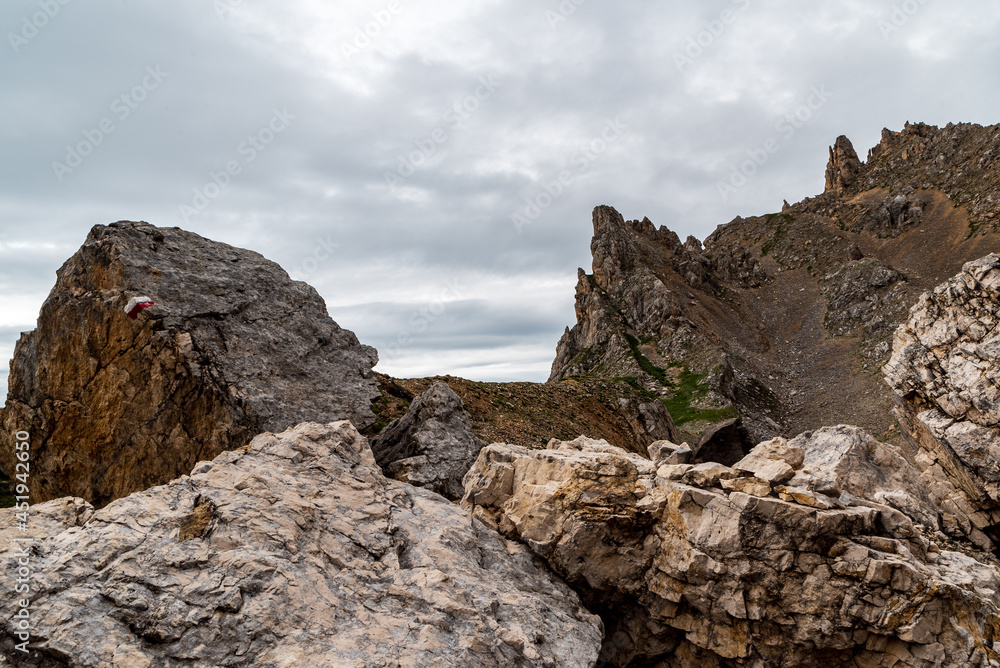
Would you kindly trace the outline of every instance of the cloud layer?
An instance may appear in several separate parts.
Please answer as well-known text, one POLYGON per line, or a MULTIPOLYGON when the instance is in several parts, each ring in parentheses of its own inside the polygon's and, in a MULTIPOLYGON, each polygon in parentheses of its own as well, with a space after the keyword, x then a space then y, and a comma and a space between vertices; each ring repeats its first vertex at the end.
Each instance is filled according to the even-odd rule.
POLYGON ((207 237, 260 251, 321 291, 335 319, 382 352, 380 370, 400 376, 450 373, 480 379, 544 380, 561 330, 572 323, 576 267, 589 267, 590 211, 600 203, 701 238, 734 216, 766 213, 822 190, 828 145, 846 133, 863 156, 884 127, 899 129, 906 121, 994 123, 996 119, 999 8, 995 3, 865 2, 849 0, 817 6, 778 0, 614 4, 572 0, 487 0, 449 5, 422 0, 326 3, 298 0, 271 6, 239 0, 91 3, 37 0, 2 5, 0 167, 0 353, 8 357, 19 330, 30 327, 60 265, 82 242, 91 225, 129 218, 190 229, 207 237), (732 174, 756 158, 746 183, 732 174))

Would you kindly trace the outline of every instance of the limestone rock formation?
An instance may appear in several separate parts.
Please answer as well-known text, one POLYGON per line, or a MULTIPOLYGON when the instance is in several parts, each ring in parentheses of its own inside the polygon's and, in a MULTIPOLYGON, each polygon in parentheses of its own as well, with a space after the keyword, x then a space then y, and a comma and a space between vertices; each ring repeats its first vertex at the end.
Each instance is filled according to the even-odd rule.
POLYGON ((82 248, 60 268, 56 284, 40 311, 37 329, 22 336, 15 351, 0 432, 0 466, 9 475, 15 474, 10 434, 22 430, 31 433, 32 501, 41 501, 66 495, 79 496, 98 505, 189 472, 194 463, 241 445, 262 430, 279 431, 303 421, 351 420, 361 429, 375 420, 369 404, 380 395, 371 371, 378 358, 376 352, 331 320, 321 297, 307 284, 292 281, 282 269, 259 254, 210 241, 180 229, 158 228, 145 223, 121 222, 93 228, 82 248), (123 311, 131 297, 149 296, 156 304, 132 319, 123 311))
POLYGON ((747 461, 732 470, 719 464, 661 465, 602 442, 584 438, 552 444, 543 452, 495 443, 484 450, 466 478, 465 507, 506 536, 521 540, 578 590, 591 608, 601 612, 608 630, 601 658, 613 666, 782 668, 1000 666, 1000 571, 995 560, 943 549, 925 535, 925 510, 931 507, 916 470, 898 453, 855 428, 838 427, 759 445, 750 456, 786 467, 773 485, 756 477, 747 461))
POLYGON ((891 359, 885 368, 886 379, 897 395, 896 414, 908 438, 920 451, 916 459, 936 496, 948 512, 947 534, 968 534, 981 548, 1000 548, 1000 344, 1000 256, 993 254, 966 264, 960 274, 929 293, 925 293, 911 311, 908 321, 897 331, 891 359))
POLYGON ((763 216, 734 218, 700 243, 690 239, 682 244, 676 234, 647 220, 629 220, 607 205, 594 209, 591 274, 580 269, 576 291, 576 324, 559 340, 550 380, 579 377, 630 378, 665 401, 681 433, 675 438, 693 443, 714 424, 740 416, 753 443, 840 423, 856 424, 878 435, 893 429, 892 398, 879 372, 890 356, 893 333, 921 294, 957 273, 964 263, 1000 249, 1000 126, 907 124, 901 132, 884 131, 880 142, 862 163, 847 138, 839 137, 832 148, 825 192, 763 216))
POLYGON ((16 595, 3 597, 0 651, 8 665, 46 667, 200 668, 269 666, 410 667, 453 666, 583 668, 594 666, 601 643, 601 621, 582 608, 576 595, 519 545, 506 541, 436 494, 383 477, 364 438, 347 421, 326 425, 304 423, 282 433, 259 435, 247 446, 198 464, 191 476, 118 500, 95 512, 81 499, 59 499, 33 507, 27 534, 18 533, 13 510, 0 510, 0 574, 13 584, 18 566, 14 538, 32 537, 30 562, 33 573, 31 654, 16 651, 16 595))
POLYGON ((435 382, 430 388, 414 400, 406 414, 386 427, 371 443, 373 454, 387 476, 412 484, 429 488, 452 500, 460 499, 463 495, 462 479, 471 467, 480 450, 488 444, 473 433, 471 422, 459 396, 444 382, 435 382))

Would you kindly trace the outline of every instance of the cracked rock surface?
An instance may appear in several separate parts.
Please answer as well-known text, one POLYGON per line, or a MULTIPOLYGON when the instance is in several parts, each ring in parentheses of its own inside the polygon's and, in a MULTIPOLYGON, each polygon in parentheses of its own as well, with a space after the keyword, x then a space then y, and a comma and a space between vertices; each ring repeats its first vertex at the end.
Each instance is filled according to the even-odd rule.
POLYGON ((460 499, 463 495, 462 479, 474 462, 479 452, 488 443, 474 434, 470 418, 463 405, 461 398, 445 383, 438 381, 414 400, 406 414, 388 425, 371 443, 376 460, 388 476, 404 482, 429 488, 452 500, 460 499))
MULTIPOLYGON (((262 433, 247 446, 198 464, 190 476, 116 501, 97 511, 80 499, 64 498, 35 506, 29 523, 34 574, 32 653, 26 656, 14 650, 14 596, 3 597, 0 654, 15 666, 152 668, 246 666, 354 668, 450 666, 588 668, 596 662, 602 635, 601 621, 582 607, 577 596, 524 547, 502 538, 435 493, 384 478, 365 440, 348 421, 323 425, 305 422, 280 434, 262 433)), ((20 537, 12 509, 0 511, 0 569, 12 583, 17 565, 13 539, 20 537)))
POLYGON ((496 443, 483 450, 466 479, 465 507, 506 536, 523 541, 580 592, 586 603, 601 612, 608 630, 601 659, 614 666, 672 668, 939 667, 1000 666, 1000 572, 994 559, 941 549, 922 529, 930 505, 916 469, 890 447, 853 427, 837 427, 761 444, 733 469, 717 464, 659 464, 603 442, 582 437, 570 442, 553 441, 544 452, 496 443), (768 472, 767 461, 784 471, 772 482, 756 476, 768 472))
POLYGON ((56 284, 41 309, 36 330, 21 336, 11 364, 7 402, 0 418, 0 467, 12 477, 16 472, 9 436, 20 429, 31 434, 32 502, 74 495, 98 505, 188 473, 195 463, 241 445, 262 431, 280 431, 300 422, 349 419, 361 429, 375 421, 369 403, 380 395, 372 371, 378 353, 332 321, 318 293, 257 253, 214 242, 177 228, 159 228, 145 223, 123 222, 93 227, 83 247, 59 269, 56 284), (122 311, 131 298, 146 295, 156 303, 133 320, 122 311))
POLYGON ((897 395, 896 415, 911 443, 920 450, 914 461, 923 468, 928 487, 944 509, 945 534, 968 537, 982 549, 1000 548, 1000 256, 992 254, 965 265, 961 273, 931 292, 925 293, 911 310, 909 320, 896 331, 891 359, 884 369, 887 382, 897 395))

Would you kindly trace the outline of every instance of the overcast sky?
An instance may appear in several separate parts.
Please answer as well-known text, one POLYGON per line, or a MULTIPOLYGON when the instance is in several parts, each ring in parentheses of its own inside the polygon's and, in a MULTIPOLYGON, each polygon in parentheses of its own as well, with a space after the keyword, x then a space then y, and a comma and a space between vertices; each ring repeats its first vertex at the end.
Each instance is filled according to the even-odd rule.
POLYGON ((737 215, 763 214, 822 191, 828 145, 846 133, 863 159, 884 126, 897 130, 907 121, 997 123, 999 3, 867 0, 814 3, 768 0, 598 2, 594 0, 348 1, 175 0, 169 3, 136 1, 5 0, 0 7, 0 171, 0 356, 8 360, 19 331, 31 329, 59 266, 80 246, 91 226, 126 219, 187 228, 206 237, 259 251, 320 290, 335 320, 381 351, 380 371, 403 377, 449 373, 479 380, 545 380, 563 327, 572 324, 576 267, 590 268, 591 210, 600 203, 699 239, 737 215))

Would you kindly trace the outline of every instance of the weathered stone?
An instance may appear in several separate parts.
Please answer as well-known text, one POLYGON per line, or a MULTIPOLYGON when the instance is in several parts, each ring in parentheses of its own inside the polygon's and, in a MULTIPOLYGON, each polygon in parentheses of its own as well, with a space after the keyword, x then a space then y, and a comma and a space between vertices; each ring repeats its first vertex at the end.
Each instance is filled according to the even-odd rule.
MULTIPOLYGON (((862 499, 831 509, 809 507, 824 499, 808 489, 784 489, 793 502, 692 485, 689 474, 682 483, 651 472, 645 459, 610 446, 578 440, 574 445, 551 444, 543 453, 496 444, 484 449, 466 479, 466 505, 510 537, 521 539, 601 610, 608 630, 601 658, 616 666, 685 666, 805 668, 834 666, 937 667, 943 654, 953 666, 993 666, 1000 660, 992 643, 1000 641, 1000 569, 991 561, 979 561, 965 554, 940 550, 914 531, 902 513, 862 499), (893 512, 905 521, 890 522, 893 512)), ((725 489, 750 478, 721 480, 725 489)), ((793 454, 798 444, 790 443, 784 449, 793 454)), ((660 471, 687 467, 663 465, 660 471)))
POLYGON ((214 242, 176 228, 158 228, 145 223, 122 222, 93 228, 82 248, 60 268, 56 284, 40 311, 37 329, 21 336, 12 361, 9 391, 0 429, 0 467, 9 474, 15 474, 10 435, 21 429, 31 434, 32 501, 40 501, 72 494, 99 505, 187 473, 196 462, 242 444, 261 431, 280 431, 298 422, 349 419, 362 428, 375 421, 369 404, 380 395, 371 371, 378 354, 331 320, 321 297, 308 284, 292 281, 280 267, 256 253, 214 242), (133 320, 122 310, 135 295, 150 296, 156 304, 133 320))
POLYGON ((754 476, 747 477, 739 477, 731 479, 721 480, 721 485, 723 489, 745 493, 752 496, 765 497, 770 495, 772 490, 770 483, 754 476))
POLYGON ((784 438, 779 437, 757 445, 750 453, 734 464, 735 470, 750 473, 759 478, 773 484, 790 479, 795 473, 796 464, 800 467, 804 458, 804 454, 800 448, 790 447, 784 438))
POLYGON ((694 466, 690 464, 666 464, 658 467, 657 470, 657 475, 669 480, 681 480, 694 466))
POLYGON ((757 477, 770 483, 778 483, 789 479, 795 474, 795 470, 801 468, 806 454, 800 446, 790 445, 786 439, 778 437, 757 445, 750 453, 734 464, 735 469, 753 474, 757 477))
POLYGON ((786 447, 804 453, 803 465, 788 482, 786 487, 802 489, 826 497, 852 502, 876 504, 897 510, 932 532, 940 529, 939 511, 929 493, 920 469, 915 466, 894 446, 880 442, 857 427, 842 425, 809 432, 788 441, 786 447))
POLYGON ((825 192, 841 193, 854 184, 862 168, 862 164, 850 140, 845 136, 841 135, 836 140, 834 146, 829 149, 830 157, 826 173, 826 179, 825 192))
MULTIPOLYGON (((281 434, 261 434, 248 446, 200 464, 191 476, 117 500, 96 513, 80 499, 61 499, 34 506, 30 519, 32 584, 32 633, 29 656, 15 650, 17 596, 3 597, 0 653, 10 665, 94 668, 113 666, 161 668, 239 666, 388 666, 593 667, 601 642, 601 621, 582 608, 576 595, 518 544, 504 540, 435 493, 384 478, 364 438, 347 421, 327 425, 304 423, 281 434)), ((12 509, 0 511, 0 565, 6 581, 14 582, 18 566, 13 539, 20 537, 12 509)))
POLYGON ((734 477, 736 474, 728 467, 716 462, 705 462, 694 466, 684 474, 683 478, 684 482, 703 487, 709 487, 718 486, 722 480, 734 477))
POLYGON ((473 433, 471 422, 458 395, 445 383, 436 382, 429 389, 414 400, 406 414, 386 427, 372 442, 371 446, 377 462, 389 477, 415 485, 427 487, 454 501, 463 497, 462 479, 474 462, 479 451, 488 444, 473 433))
POLYGON ((897 396, 896 414, 907 438, 921 452, 915 461, 923 468, 925 485, 945 514, 947 534, 964 534, 982 548, 1000 545, 995 527, 1000 526, 1000 360, 995 343, 1000 337, 1000 256, 993 254, 965 265, 962 273, 923 296, 911 310, 909 320, 896 332, 891 359, 884 369, 886 380, 897 396))
POLYGON ((823 494, 817 493, 805 488, 792 486, 781 485, 774 489, 782 500, 788 501, 811 507, 825 509, 829 509, 843 507, 839 503, 823 494))
POLYGON ((648 446, 648 452, 651 460, 658 464, 665 464, 669 465, 680 464, 686 464, 690 462, 693 455, 693 451, 687 443, 677 444, 664 440, 654 442, 648 446))

